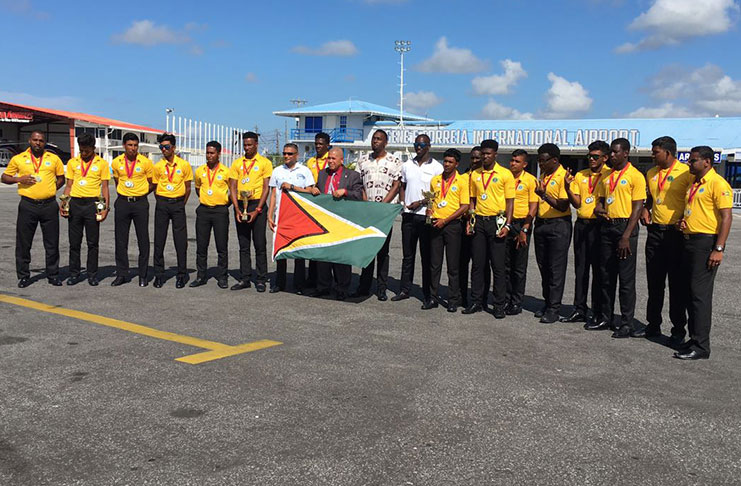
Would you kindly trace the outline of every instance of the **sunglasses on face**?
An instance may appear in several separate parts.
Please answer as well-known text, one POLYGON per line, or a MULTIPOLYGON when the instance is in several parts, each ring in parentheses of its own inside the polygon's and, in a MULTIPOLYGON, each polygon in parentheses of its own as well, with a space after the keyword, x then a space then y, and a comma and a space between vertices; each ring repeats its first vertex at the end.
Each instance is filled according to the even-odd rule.
POLYGON ((420 149, 428 147, 428 144, 423 142, 415 142, 414 144, 414 148, 416 149, 420 149))
POLYGON ((160 144, 159 147, 162 150, 168 150, 172 148, 173 146, 169 144, 160 144))
POLYGON ((291 156, 297 154, 294 152, 283 152, 282 155, 285 156, 291 156))
POLYGON ((597 160, 601 157, 602 157, 601 155, 593 154, 588 154, 587 157, 587 159, 596 161, 597 160))

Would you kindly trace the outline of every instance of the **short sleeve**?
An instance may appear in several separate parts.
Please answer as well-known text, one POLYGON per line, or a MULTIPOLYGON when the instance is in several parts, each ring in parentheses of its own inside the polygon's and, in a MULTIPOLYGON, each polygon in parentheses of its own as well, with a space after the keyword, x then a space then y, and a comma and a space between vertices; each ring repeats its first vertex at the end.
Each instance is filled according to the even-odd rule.
POLYGON ((277 187, 277 181, 274 173, 270 177, 269 183, 269 187, 277 187))
POLYGON ((724 180, 717 179, 715 183, 713 198, 715 204, 718 209, 729 209, 733 207, 733 192, 729 184, 724 180))
POLYGON ((594 191, 594 196, 597 198, 604 198, 606 193, 605 189, 606 185, 607 184, 609 179, 606 177, 605 179, 598 184, 594 191))
POLYGON ((565 178, 566 172, 564 172, 563 175, 560 180, 560 183, 558 195, 558 199, 568 199, 568 195, 566 191, 566 182, 565 178))
POLYGON ((461 204, 470 204, 469 177, 462 177, 460 187, 460 198, 461 204))
POLYGON ((195 186, 196 188, 200 188, 201 184, 201 177, 199 176, 198 169, 195 174, 195 186))
POLYGON ((268 160, 266 160, 265 165, 262 171, 263 175, 263 178, 270 178, 272 177, 273 169, 272 163, 268 160))
POLYGON ((538 180, 533 177, 529 182, 528 187, 528 202, 531 203, 535 202, 539 202, 540 200, 539 196, 537 195, 535 191, 537 185, 537 181, 538 180))
POLYGON ((646 199, 646 180, 642 173, 637 173, 633 179, 632 198, 633 201, 644 200, 646 199))
POLYGON ((100 166, 101 172, 100 177, 102 181, 109 181, 111 178, 110 168, 108 162, 104 159, 101 158, 101 162, 100 166))
POLYGON ((239 178, 239 172, 238 161, 235 160, 232 164, 230 168, 228 173, 228 177, 229 179, 238 180, 239 178))
POLYGON ((514 199, 516 191, 514 178, 511 173, 505 172, 505 176, 503 178, 503 185, 504 195, 505 199, 514 199))
POLYGON ((406 183, 407 181, 405 165, 402 165, 400 171, 400 176, 399 176, 402 183, 406 183))
POLYGON ((71 159, 67 162, 67 166, 66 179, 74 181, 75 179, 75 174, 76 170, 74 166, 74 160, 76 159, 71 159))
POLYGON ((19 169, 16 157, 12 157, 10 161, 4 172, 5 173, 11 176, 15 176, 19 171, 19 169))
POLYGON ((478 197, 477 191, 477 187, 473 179, 473 173, 469 173, 468 179, 469 191, 469 199, 478 197))
POLYGON ((153 169, 152 181, 154 185, 159 183, 160 174, 160 170, 158 166, 156 164, 153 169))
MULTIPOLYGON (((575 179, 570 185, 571 192, 575 195, 581 195, 581 191, 580 187, 581 187, 577 180, 575 179)), ((582 177, 579 175, 577 175, 577 177, 582 177)))
POLYGON ((114 178, 120 178, 118 171, 118 164, 115 162, 119 159, 114 159, 112 163, 112 174, 114 178))
POLYGON ((63 176, 65 173, 64 165, 61 159, 57 158, 56 160, 55 175, 59 177, 59 176, 63 176))
POLYGON ((183 181, 187 182, 188 181, 192 181, 194 177, 193 176, 193 171, 191 166, 189 162, 185 164, 184 169, 184 174, 183 181))
POLYGON ((149 160, 147 158, 147 162, 145 166, 145 174, 147 178, 154 178, 153 174, 154 170, 153 169, 153 163, 149 160))

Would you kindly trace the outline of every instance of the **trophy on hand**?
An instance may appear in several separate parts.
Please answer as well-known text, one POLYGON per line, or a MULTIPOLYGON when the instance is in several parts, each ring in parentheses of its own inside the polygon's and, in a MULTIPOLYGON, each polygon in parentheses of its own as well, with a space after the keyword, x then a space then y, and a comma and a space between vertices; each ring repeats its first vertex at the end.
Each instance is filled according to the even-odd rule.
POLYGON ((102 214, 106 209, 107 208, 105 198, 101 195, 99 195, 97 201, 95 202, 96 214, 96 221, 100 222, 103 219, 102 214))
POLYGON ((239 191, 239 198, 243 205, 242 213, 241 214, 242 218, 241 221, 246 222, 248 218, 248 213, 247 208, 249 199, 252 195, 252 191, 248 190, 239 191))
POLYGON ((67 194, 63 194, 58 197, 60 198, 59 199, 61 204, 61 209, 64 214, 67 215, 69 214, 70 206, 70 201, 71 197, 67 194))
POLYGON ((471 207, 468 211, 469 220, 468 224, 468 228, 470 233, 473 234, 475 227, 476 220, 475 217, 475 210, 471 207))
POLYGON ((432 219, 430 210, 435 201, 437 196, 436 196, 435 192, 431 191, 422 191, 423 200, 423 204, 428 208, 426 219, 426 224, 431 225, 432 223, 432 219))
POLYGON ((496 216, 497 234, 506 226, 506 214, 504 211, 500 211, 496 216))

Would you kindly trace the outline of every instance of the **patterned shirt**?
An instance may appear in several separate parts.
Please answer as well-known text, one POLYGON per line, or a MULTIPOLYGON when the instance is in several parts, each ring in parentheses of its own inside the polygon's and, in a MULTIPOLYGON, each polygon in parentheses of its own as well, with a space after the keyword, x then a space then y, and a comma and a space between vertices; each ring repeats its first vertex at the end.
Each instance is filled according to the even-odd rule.
POLYGON ((391 189, 394 182, 401 180, 401 171, 402 163, 399 158, 389 153, 378 159, 373 159, 372 152, 361 156, 357 164, 357 170, 361 175, 366 193, 369 201, 382 202, 385 197, 391 189))

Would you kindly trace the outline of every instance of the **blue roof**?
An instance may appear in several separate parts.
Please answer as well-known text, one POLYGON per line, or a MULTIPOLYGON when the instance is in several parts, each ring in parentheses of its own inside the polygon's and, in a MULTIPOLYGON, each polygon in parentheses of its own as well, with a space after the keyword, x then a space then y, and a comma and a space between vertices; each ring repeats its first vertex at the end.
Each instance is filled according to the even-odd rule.
MULTIPOLYGON (((293 109, 274 112, 274 115, 281 116, 315 115, 322 114, 346 114, 350 113, 365 114, 389 117, 395 119, 399 119, 399 110, 375 104, 360 100, 349 100, 311 106, 307 106, 293 109)), ((416 121, 420 121, 429 120, 426 117, 405 112, 403 115, 405 120, 416 121)))

